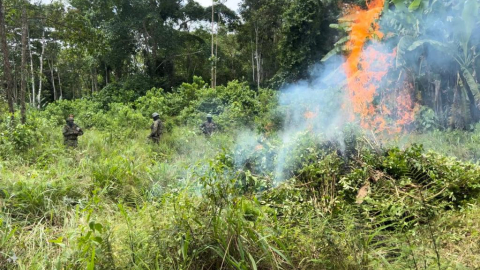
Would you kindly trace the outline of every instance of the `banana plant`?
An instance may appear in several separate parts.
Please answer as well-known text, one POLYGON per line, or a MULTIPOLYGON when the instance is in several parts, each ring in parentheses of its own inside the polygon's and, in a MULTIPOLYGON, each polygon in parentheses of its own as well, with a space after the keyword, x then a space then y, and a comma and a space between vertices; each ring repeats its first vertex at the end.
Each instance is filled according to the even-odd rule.
MULTIPOLYGON (((472 44, 471 40, 474 31, 479 31, 480 19, 478 16, 480 6, 477 0, 467 0, 464 2, 463 11, 461 17, 452 17, 447 19, 450 20, 454 30, 449 41, 441 41, 431 38, 427 38, 413 41, 407 50, 411 52, 416 50, 424 45, 429 45, 440 51, 458 63, 460 68, 460 74, 464 82, 474 96, 477 107, 480 105, 480 92, 478 84, 474 78, 475 62, 479 55, 476 49, 479 44, 472 44)), ((403 44, 402 49, 406 46, 403 44)))
POLYGON ((348 47, 346 45, 350 38, 348 34, 351 30, 351 23, 346 21, 341 21, 337 24, 330 24, 330 28, 336 29, 345 36, 340 39, 334 44, 334 48, 325 55, 321 60, 323 62, 327 61, 327 60, 336 55, 344 53, 348 51, 348 47))
MULTIPOLYGON (((392 0, 391 2, 385 1, 384 15, 382 16, 381 23, 388 25, 388 28, 393 29, 395 33, 400 36, 415 36, 419 31, 417 28, 419 20, 416 14, 421 12, 422 14, 423 6, 429 2, 425 0, 415 0, 410 4, 405 0, 392 0), (395 6, 395 10, 390 10, 390 3, 395 6)), ((350 50, 346 45, 350 38, 348 34, 351 30, 351 26, 352 22, 344 19, 345 18, 340 18, 338 24, 331 24, 330 28, 338 30, 343 37, 336 42, 333 49, 323 57, 322 62, 326 61, 335 55, 346 53, 350 50)), ((434 0, 435 3, 438 0, 434 0)))

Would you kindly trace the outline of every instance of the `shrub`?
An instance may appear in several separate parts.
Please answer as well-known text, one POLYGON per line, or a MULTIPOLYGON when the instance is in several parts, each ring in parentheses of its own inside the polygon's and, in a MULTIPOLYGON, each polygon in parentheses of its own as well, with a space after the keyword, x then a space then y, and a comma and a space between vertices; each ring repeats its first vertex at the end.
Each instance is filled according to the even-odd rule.
POLYGON ((91 98, 93 102, 100 103, 101 105, 101 109, 106 110, 110 110, 110 104, 115 103, 127 103, 132 102, 139 96, 133 90, 129 89, 125 89, 123 84, 119 83, 111 83, 105 87, 100 91, 94 94, 92 98, 91 98))
POLYGON ((35 119, 30 118, 30 119, 26 124, 22 124, 17 122, 11 122, 10 118, 8 117, 4 119, 4 122, 0 122, 0 155, 8 159, 10 154, 16 153, 20 152, 23 153, 27 152, 30 148, 34 146, 40 138, 40 134, 37 130, 42 123, 38 123, 35 119))
POLYGON ((146 95, 137 99, 134 104, 136 109, 145 117, 150 118, 152 113, 157 112, 163 117, 170 114, 169 109, 166 103, 166 98, 163 89, 159 88, 152 88, 151 90, 147 91, 146 95))
POLYGON ((419 131, 424 132, 431 131, 439 127, 438 121, 434 111, 430 108, 423 106, 417 111, 416 110, 415 121, 416 129, 419 131))
POLYGON ((71 114, 75 115, 76 120, 82 127, 87 128, 93 127, 98 122, 98 115, 102 115, 104 113, 101 103, 93 102, 87 99, 78 99, 74 100, 60 100, 55 102, 48 105, 42 113, 44 117, 56 125, 64 125, 67 117, 71 114))

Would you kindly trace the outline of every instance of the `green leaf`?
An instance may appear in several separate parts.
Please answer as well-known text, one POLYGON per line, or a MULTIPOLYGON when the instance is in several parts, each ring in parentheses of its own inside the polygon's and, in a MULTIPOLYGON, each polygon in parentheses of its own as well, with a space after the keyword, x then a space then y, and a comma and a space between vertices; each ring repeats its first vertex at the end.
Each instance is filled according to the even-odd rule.
POLYGON ((408 47, 408 51, 412 51, 425 44, 429 44, 436 48, 437 49, 445 53, 450 56, 452 56, 451 54, 454 50, 451 49, 451 47, 441 42, 435 40, 427 39, 422 39, 424 40, 419 40, 412 43, 412 45, 408 47))
POLYGON ((93 241, 99 244, 102 244, 103 240, 101 237, 97 236, 93 238, 93 241))
POLYGON ((292 265, 289 259, 279 250, 273 247, 270 247, 271 249, 281 257, 282 257, 287 264, 292 265))
POLYGON ((416 11, 420 6, 422 2, 422 0, 415 0, 409 5, 408 9, 411 11, 416 11))
POLYGON ((65 247, 65 244, 63 244, 63 237, 59 237, 59 238, 53 240, 49 240, 50 243, 52 243, 56 244, 61 247, 65 247))
POLYGON ((396 66, 398 68, 402 67, 407 64, 406 63, 405 55, 414 42, 414 38, 411 36, 403 36, 398 43, 397 47, 396 66))
POLYGON ((469 42, 472 32, 478 19, 479 7, 477 0, 466 0, 462 14, 462 18, 465 24, 465 30, 466 34, 464 42, 467 43, 469 42))
POLYGON ((94 229, 98 232, 102 233, 103 231, 103 227, 100 223, 96 223, 94 226, 94 229))
POLYGON ((474 76, 472 74, 467 68, 462 66, 462 72, 464 77, 467 82, 468 85, 474 96, 477 103, 478 105, 480 102, 480 94, 479 87, 475 80, 474 76))
POLYGON ((2 240, 2 241, 7 242, 8 242, 10 238, 12 238, 17 230, 16 226, 15 228, 10 231, 6 237, 4 236, 2 240))
POLYGON ((330 24, 329 27, 333 29, 340 29, 341 28, 339 24, 330 24))
POLYGON ((326 61, 335 55, 336 55, 342 52, 342 48, 343 47, 339 46, 333 49, 322 58, 321 61, 324 62, 326 61))
POLYGON ((251 254, 249 253, 248 252, 248 256, 251 262, 252 268, 252 269, 257 270, 257 266, 255 260, 251 254))
POLYGON ((348 36, 344 37, 338 41, 333 45, 337 46, 342 45, 346 43, 351 39, 349 38, 351 37, 348 36))
POLYGON ((406 11, 407 9, 406 4, 405 6, 404 0, 392 0, 392 2, 395 6, 396 10, 402 11, 406 11))
POLYGON ((95 250, 93 247, 92 251, 91 258, 87 266, 87 270, 94 270, 95 268, 95 250))
POLYGON ((92 220, 89 224, 89 228, 93 231, 95 231, 95 222, 93 221, 92 220))

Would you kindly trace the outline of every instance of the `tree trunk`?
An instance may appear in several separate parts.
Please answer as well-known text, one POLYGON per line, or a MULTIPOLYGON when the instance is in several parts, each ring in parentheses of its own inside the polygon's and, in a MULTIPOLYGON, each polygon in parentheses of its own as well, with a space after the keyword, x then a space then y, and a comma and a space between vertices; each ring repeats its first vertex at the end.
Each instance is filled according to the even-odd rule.
MULTIPOLYGON (((35 88, 35 76, 34 72, 33 59, 31 47, 29 46, 30 64, 31 78, 32 96, 31 100, 32 104, 31 104, 34 108, 35 106, 36 91, 35 88)), ((30 45, 30 41, 29 32, 28 30, 28 45, 30 45)))
POLYGON ((27 40, 27 17, 25 4, 23 4, 22 9, 22 42, 21 65, 21 89, 20 96, 21 116, 21 120, 22 124, 26 124, 26 107, 25 102, 27 82, 27 40))
POLYGON ((106 82, 105 86, 109 85, 108 84, 108 80, 109 82, 108 78, 109 74, 108 76, 108 68, 106 64, 105 65, 105 84, 106 82))
POLYGON ((37 97, 37 104, 38 108, 41 108, 41 97, 42 89, 43 65, 43 60, 45 48, 45 30, 43 30, 42 35, 42 49, 39 61, 40 61, 39 80, 39 85, 37 97))
POLYGON ((215 68, 214 42, 214 7, 215 3, 214 0, 212 0, 212 12, 211 31, 212 29, 211 38, 212 38, 211 43, 211 88, 215 89, 215 68))
POLYGON ((0 30, 1 48, 3 53, 4 67, 4 75, 7 85, 6 90, 6 94, 9 110, 11 116, 12 122, 14 119, 14 110, 13 89, 13 85, 11 69, 9 59, 9 53, 7 45, 5 21, 3 4, 3 0, 0 0, 0 30))
POLYGON ((96 66, 95 65, 93 69, 94 73, 94 86, 95 92, 98 92, 98 79, 96 66))
POLYGON ((57 74, 57 75, 59 83, 59 89, 60 93, 58 94, 60 94, 59 99, 62 100, 63 98, 63 94, 61 80, 60 72, 58 69, 57 74))
MULTIPOLYGON (((215 59, 215 74, 214 79, 215 77, 214 83, 215 88, 217 84, 217 66, 218 62, 217 62, 218 60, 216 56, 215 59)), ((216 36, 215 54, 217 57, 218 55, 218 30, 216 36)))
POLYGON ((52 60, 48 62, 50 67, 51 78, 53 91, 54 97, 54 101, 58 100, 57 99, 57 96, 55 84, 54 77, 54 65, 53 60, 52 60))
POLYGON ((90 70, 91 72, 90 76, 91 80, 91 91, 92 97, 95 91, 94 78, 94 74, 93 69, 90 70))
MULTIPOLYGON (((26 87, 26 94, 29 93, 30 93, 30 86, 27 82, 26 87)), ((28 72, 28 68, 27 67, 27 72, 26 81, 29 81, 30 80, 28 72)), ((29 95, 28 100, 29 103, 32 104, 32 99, 31 95, 29 95)))
POLYGON ((251 57, 252 55, 252 82, 254 83, 256 82, 255 67, 255 61, 254 52, 253 45, 253 41, 251 41, 251 46, 252 52, 251 57))
MULTIPOLYGON (((13 89, 12 94, 13 92, 13 97, 14 105, 16 102, 17 106, 19 104, 18 93, 18 68, 16 67, 16 63, 15 58, 12 62, 13 66, 13 89)), ((16 45, 12 48, 13 50, 13 54, 15 55, 18 50, 16 45)))
POLYGON ((255 45, 255 51, 257 66, 257 88, 260 89, 260 79, 261 65, 260 60, 258 38, 259 40, 259 30, 257 25, 255 28, 255 40, 256 38, 255 45))
POLYGON ((441 119, 442 125, 446 124, 445 123, 444 121, 443 108, 443 102, 441 92, 441 80, 436 80, 432 83, 434 84, 435 98, 434 100, 435 104, 435 111, 439 119, 441 119))
POLYGON ((459 73, 462 83, 466 91, 469 101, 470 107, 470 111, 472 119, 475 123, 478 123, 480 119, 480 111, 476 103, 475 98, 464 76, 460 73, 459 73))

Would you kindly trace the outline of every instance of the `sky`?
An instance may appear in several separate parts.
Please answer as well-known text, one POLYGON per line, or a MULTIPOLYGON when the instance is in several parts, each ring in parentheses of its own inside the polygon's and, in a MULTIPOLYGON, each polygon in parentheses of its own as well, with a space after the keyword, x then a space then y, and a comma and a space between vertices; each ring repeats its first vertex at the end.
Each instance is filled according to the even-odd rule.
MULTIPOLYGON (((241 0, 226 0, 226 1, 225 4, 228 7, 234 11, 238 11, 239 6, 239 2, 240 4, 241 0)), ((205 6, 211 6, 212 2, 212 0, 195 0, 198 2, 202 5, 205 6)), ((50 0, 40 0, 41 2, 45 3, 49 3, 52 1, 50 0)), ((38 1, 34 0, 33 2, 37 2, 38 1)), ((225 1, 225 0, 221 0, 224 1, 225 1)))
MULTIPOLYGON (((227 0, 225 3, 226 6, 235 11, 238 11, 239 5, 239 4, 241 0, 227 0)), ((212 0, 195 0, 198 2, 202 5, 205 6, 211 6, 212 2, 212 0)))

